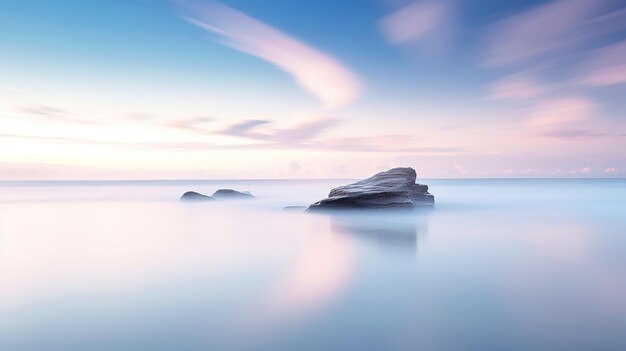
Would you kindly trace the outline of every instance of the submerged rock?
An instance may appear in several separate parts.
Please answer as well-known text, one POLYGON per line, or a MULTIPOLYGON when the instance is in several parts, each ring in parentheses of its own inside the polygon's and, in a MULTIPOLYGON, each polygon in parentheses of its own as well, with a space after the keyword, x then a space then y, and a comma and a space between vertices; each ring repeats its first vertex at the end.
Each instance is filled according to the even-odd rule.
POLYGON ((387 171, 379 173, 371 177, 352 184, 338 187, 331 190, 328 197, 308 206, 307 211, 343 209, 397 209, 401 208, 412 209, 418 207, 434 205, 434 196, 428 193, 428 186, 415 183, 417 174, 413 168, 394 168, 387 171))
POLYGON ((192 191, 188 191, 183 194, 180 199, 182 201, 212 201, 216 200, 213 197, 209 196, 196 192, 192 191))
POLYGON ((246 191, 245 192, 241 192, 231 189, 218 189, 212 196, 217 199, 250 199, 255 198, 250 192, 246 191))
POLYGON ((283 207, 283 210, 286 211, 305 211, 307 208, 307 206, 299 206, 295 205, 297 206, 287 206, 283 207))

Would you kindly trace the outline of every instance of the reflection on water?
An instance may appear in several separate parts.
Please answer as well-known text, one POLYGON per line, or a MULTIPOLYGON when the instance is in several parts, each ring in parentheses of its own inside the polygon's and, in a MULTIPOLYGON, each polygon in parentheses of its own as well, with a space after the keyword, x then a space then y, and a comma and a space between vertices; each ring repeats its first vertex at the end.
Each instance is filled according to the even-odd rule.
POLYGON ((431 350, 505 349, 510 350, 626 350, 626 222, 626 181, 454 181, 427 181, 438 200, 433 211, 409 213, 316 214, 282 211, 282 206, 311 203, 342 182, 168 182, 94 184, 74 183, 0 184, 0 350, 431 350), (210 193, 220 187, 248 189, 259 198, 255 201, 187 204, 177 201, 181 193, 188 190, 210 193))
POLYGON ((351 235, 356 239, 368 240, 383 248, 390 249, 398 249, 413 252, 417 249, 418 236, 427 235, 428 228, 427 221, 427 211, 418 210, 416 211, 405 211, 381 213, 374 212, 368 213, 345 213, 345 211, 337 213, 330 213, 322 214, 330 216, 333 233, 344 235, 351 235))

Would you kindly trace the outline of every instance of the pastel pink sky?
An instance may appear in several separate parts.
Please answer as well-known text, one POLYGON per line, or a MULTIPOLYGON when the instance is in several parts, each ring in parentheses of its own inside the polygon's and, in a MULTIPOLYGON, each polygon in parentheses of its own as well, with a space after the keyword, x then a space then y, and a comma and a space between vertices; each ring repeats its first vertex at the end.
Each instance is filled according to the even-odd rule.
MULTIPOLYGON (((68 36, 37 38, 15 21, 11 39, 22 46, 7 46, 11 55, 0 62, 0 143, 0 180, 56 179, 335 178, 358 178, 395 166, 413 166, 421 177, 626 177, 626 104, 626 7, 618 1, 558 0, 512 8, 477 25, 469 19, 478 16, 461 1, 377 1, 360 9, 323 2, 306 13, 277 6, 240 8, 226 1, 179 0, 155 10, 150 3, 135 3, 136 11, 169 24, 157 35, 145 38, 144 22, 129 15, 127 27, 118 28, 122 37, 136 25, 141 29, 126 35, 143 39, 118 49, 112 28, 104 27, 104 40, 68 36), (85 46, 103 52, 92 56, 85 46)), ((33 20, 27 12, 17 12, 24 23, 33 20)), ((68 34, 78 30, 68 26, 68 34)), ((47 20, 56 21, 53 12, 47 20)))

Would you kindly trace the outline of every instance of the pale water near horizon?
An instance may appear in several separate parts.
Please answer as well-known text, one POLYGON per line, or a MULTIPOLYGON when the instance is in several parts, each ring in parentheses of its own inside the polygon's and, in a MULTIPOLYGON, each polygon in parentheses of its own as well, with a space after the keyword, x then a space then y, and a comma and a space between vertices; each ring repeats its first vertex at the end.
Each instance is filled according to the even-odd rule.
POLYGON ((329 215, 282 211, 283 206, 308 204, 325 197, 330 189, 347 181, 250 181, 0 182, 0 350, 417 350, 626 350, 626 179, 554 180, 422 180, 436 197, 436 208, 413 213, 357 214, 329 215), (209 194, 221 187, 252 191, 258 200, 183 204, 177 199, 187 189, 209 194))

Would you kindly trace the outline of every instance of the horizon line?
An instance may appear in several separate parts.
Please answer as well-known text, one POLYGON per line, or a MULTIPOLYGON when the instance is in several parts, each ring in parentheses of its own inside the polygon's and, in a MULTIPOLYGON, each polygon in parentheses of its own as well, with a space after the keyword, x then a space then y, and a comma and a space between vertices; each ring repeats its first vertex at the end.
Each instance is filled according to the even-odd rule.
MULTIPOLYGON (((218 178, 210 178, 200 179, 196 178, 186 179, 21 179, 0 180, 0 184, 7 183, 26 183, 49 182, 116 182, 185 182, 212 181, 336 181, 351 181, 367 179, 367 178, 234 178, 230 179, 218 178)), ((621 177, 458 177, 436 178, 416 178, 418 180, 626 180, 626 176, 621 177)))

